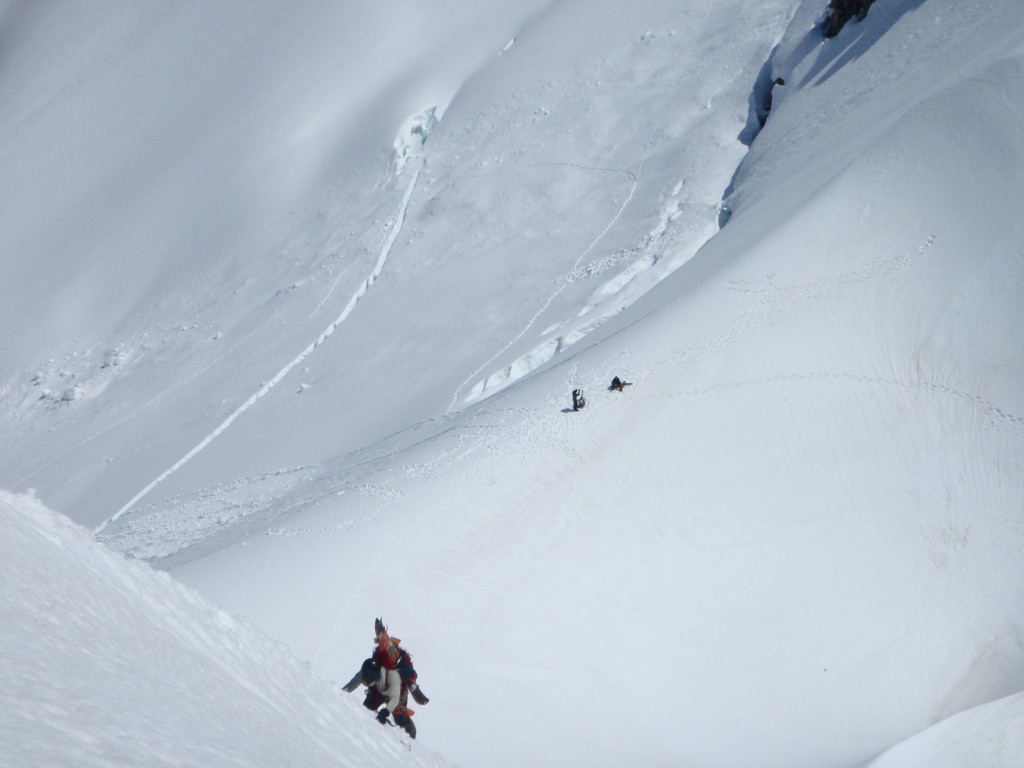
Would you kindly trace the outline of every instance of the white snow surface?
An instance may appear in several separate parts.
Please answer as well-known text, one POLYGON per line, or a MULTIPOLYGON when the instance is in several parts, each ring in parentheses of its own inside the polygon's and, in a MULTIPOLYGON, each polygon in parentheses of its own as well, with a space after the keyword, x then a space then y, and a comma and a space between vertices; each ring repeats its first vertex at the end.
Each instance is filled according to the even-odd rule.
POLYGON ((45 508, 34 497, 0 493, 0 571, 5 592, 0 614, 5 630, 0 638, 3 661, 3 710, 0 722, 4 766, 99 766, 122 765, 169 766, 439 766, 442 761, 397 739, 380 739, 380 727, 353 697, 342 697, 281 645, 246 622, 210 605, 200 595, 147 565, 102 547, 81 527, 45 508))
POLYGON ((3 599, 0 603, 0 765, 341 765, 826 767, 1017 766, 1024 764, 1024 290, 1024 6, 1016 0, 881 0, 830 42, 817 29, 825 0, 534 0, 276 4, 223 2, 49 4, 0 1, 0 431, 3 599), (376 615, 412 650, 430 704, 415 709, 420 738, 409 744, 339 689, 368 653, 376 615), (748 116, 778 77, 763 131, 748 116), (588 407, 569 410, 572 388, 585 389, 588 407), (606 390, 614 374, 634 383, 621 393, 606 390))
POLYGON ((1000 766, 1017 764, 1024 753, 1024 693, 1015 695, 974 708, 943 721, 924 732, 891 749, 869 764, 866 768, 958 768, 962 766, 1000 766))

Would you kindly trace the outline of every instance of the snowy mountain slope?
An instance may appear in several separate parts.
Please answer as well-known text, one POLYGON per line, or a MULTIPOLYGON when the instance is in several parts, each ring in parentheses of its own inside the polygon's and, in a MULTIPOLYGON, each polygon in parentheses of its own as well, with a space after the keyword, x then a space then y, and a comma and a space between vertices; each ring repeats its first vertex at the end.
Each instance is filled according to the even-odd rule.
MULTIPOLYGON (((395 178, 390 159, 376 164, 373 186, 357 174, 335 184, 354 204, 294 240, 299 262, 358 240, 358 266, 291 285, 277 296, 290 322, 251 326, 270 373, 210 368, 179 385, 223 401, 207 413, 121 396, 134 435, 145 417, 179 446, 162 454, 116 428, 95 434, 72 402, 39 414, 19 399, 30 385, 12 384, 4 415, 31 483, 52 474, 49 493, 84 497, 80 520, 116 511, 88 495, 93 482, 124 498, 163 478, 101 533, 111 545, 146 557, 281 640, 324 677, 346 680, 367 652, 370 617, 382 614, 413 651, 432 703, 417 713, 422 745, 462 765, 855 765, 956 712, 1024 689, 1021 570, 1024 437, 1019 290, 1020 44, 1024 15, 1014 2, 882 4, 827 44, 814 29, 821 3, 644 3, 626 15, 616 3, 551 3, 518 26, 513 43, 467 78, 422 149, 395 178), (750 89, 775 42, 772 115, 740 168, 750 89), (90 451, 109 438, 111 468, 68 475, 74 459, 51 460, 50 428, 65 430, 90 451), (729 187, 730 220, 695 254, 718 220, 718 198, 729 187), (570 388, 583 385, 591 403, 582 413, 565 413, 570 388), (249 407, 245 398, 286 368, 286 377, 249 407), (604 390, 615 373, 636 382, 622 394, 604 390), (214 439, 184 465, 174 464, 211 434, 214 439), (305 356, 336 318, 344 320, 305 356)), ((228 298, 210 308, 218 326, 239 323, 228 298)), ((252 280, 296 274, 263 264, 252 280)), ((1015 758, 1013 721, 1005 733, 1007 766, 1015 758)), ((167 365, 194 365, 194 358, 174 353, 167 365)))
MULTIPOLYGON (((125 22, 170 38, 168 46, 136 45, 145 66, 94 65, 83 81, 91 88, 109 87, 107 72, 124 79, 128 97, 176 117, 184 162, 208 165, 203 120, 215 120, 232 145, 231 166, 210 185, 188 186, 190 216, 200 217, 241 196, 272 193, 280 211, 270 216, 269 234, 223 223, 229 247, 203 240, 195 248, 126 256, 160 295, 139 291, 120 274, 115 281, 90 277, 93 260, 75 257, 68 266, 86 275, 62 279, 84 301, 90 296, 116 310, 112 292, 146 308, 124 320, 123 333, 101 331, 110 324, 94 312, 85 337, 54 353, 46 323, 29 322, 32 354, 8 357, 3 482, 9 487, 38 489, 45 499, 94 525, 136 504, 228 482, 328 460, 456 408, 541 363, 679 264, 714 231, 717 201, 744 149, 732 139, 754 74, 791 11, 792 3, 765 3, 755 9, 763 24, 739 37, 730 30, 731 6, 648 4, 632 8, 563 2, 555 5, 480 65, 481 38, 462 42, 458 32, 480 15, 418 22, 459 45, 430 66, 468 78, 452 115, 444 115, 451 94, 436 84, 400 109, 407 115, 435 102, 444 126, 432 134, 429 167, 406 162, 403 177, 391 179, 390 132, 352 144, 332 166, 286 195, 275 176, 237 184, 234 179, 264 161, 267 126, 247 113, 172 103, 137 72, 179 71, 187 90, 200 69, 217 106, 222 98, 269 100, 275 88, 289 95, 276 120, 290 127, 311 109, 306 102, 356 99, 333 84, 363 62, 354 50, 300 29, 318 19, 314 10, 278 29, 266 10, 249 16, 229 6, 212 16, 187 4, 175 12, 181 30, 203 15, 202 41, 176 47, 166 24, 145 16, 125 22), (290 38, 303 48, 252 61, 263 34, 274 51, 290 38), (224 62, 217 41, 227 28, 240 53, 224 62), (454 283, 479 300, 438 303, 454 283), (309 67, 327 70, 340 58, 348 63, 329 79, 307 77, 309 67)), ((68 109, 99 109, 100 128, 154 141, 144 149, 180 164, 160 132, 152 136, 134 121, 121 124, 86 87, 68 109)), ((326 126, 320 138, 283 155, 276 166, 291 169, 304 152, 330 154, 339 140, 326 126)), ((536 9, 520 5, 488 16, 488 28, 507 29, 507 41, 536 9)), ((417 47, 396 55, 391 68, 429 80, 440 76, 422 67, 417 47)), ((66 318, 67 302, 57 295, 53 313, 20 306, 20 291, 7 303, 15 317, 66 318)), ((345 20, 347 29, 387 28, 391 17, 383 7, 373 19, 345 20)), ((120 206, 94 193, 95 221, 106 221, 120 206)), ((92 169, 65 157, 59 167, 90 184, 92 169)), ((25 215, 15 234, 49 229, 41 215, 25 215)), ((42 194, 19 204, 39 211, 62 210, 42 194)), ((152 177, 123 175, 123 182, 151 195, 152 177)), ((111 236, 97 247, 121 257, 123 243, 111 236)), ((64 102, 55 99, 54 123, 82 122, 59 112, 64 102)), ((154 205, 181 232, 197 229, 154 205)), ((23 260, 38 265, 41 237, 23 260)), ((27 159, 41 152, 12 143, 27 159)), ((336 123, 359 118, 340 108, 336 123)), ((267 213, 245 214, 252 222, 267 222, 267 213)), ((25 129, 15 137, 26 143, 36 136, 25 129)), ((75 321, 54 331, 70 336, 75 321)), ((458 87, 452 75, 441 86, 458 87)))
POLYGON ((425 7, 403 2, 367 4, 307 3, 286 13, 266 3, 105 4, 69 9, 41 4, 6 3, 3 20, 12 42, 0 76, 7 98, 0 118, 5 279, 0 324, 4 331, 4 485, 33 488, 93 525, 106 518, 210 434, 335 320, 379 259, 383 236, 408 184, 389 180, 394 136, 408 116, 432 105, 442 112, 464 79, 497 53, 544 2, 506 3, 493 8, 458 0, 425 7), (50 428, 69 439, 53 442, 50 428))
POLYGON ((29 497, 0 493, 0 517, 5 535, 0 546, 0 573, 3 585, 0 684, 0 761, 7 766, 85 766, 140 765, 269 766, 443 765, 439 758, 395 739, 379 739, 379 727, 352 698, 342 698, 277 643, 165 576, 96 544, 86 532, 29 497))
POLYGON ((926 766, 930 768, 965 766, 988 766, 1014 765, 1024 751, 1024 696, 1018 694, 959 714, 934 726, 928 730, 891 749, 869 764, 867 768, 926 766))
POLYGON ((730 222, 693 261, 589 337, 569 361, 489 400, 441 435, 402 453, 403 467, 352 462, 332 485, 304 485, 303 510, 245 546, 175 568, 174 573, 254 617, 338 677, 360 653, 359 619, 385 606, 418 651, 438 708, 421 712, 426 734, 457 762, 587 764, 852 765, 955 711, 1021 690, 1021 483, 1022 449, 1018 238, 1013 177, 1021 147, 1016 114, 1021 13, 1005 3, 997 14, 935 3, 928 9, 876 14, 827 45, 809 47, 814 6, 802 6, 776 56, 788 86, 735 182, 730 222), (559 415, 574 383, 587 387, 592 402, 584 414, 559 415), (301 559, 303 572, 288 580, 255 565, 301 559), (622 396, 602 391, 615 372, 637 381, 622 396), (647 672, 651 643, 672 660, 647 672), (484 717, 475 709, 478 689, 495 692, 484 717), (819 129, 794 143, 792 128, 816 121, 819 129), (807 75, 846 59, 826 82, 807 75), (964 144, 979 123, 993 140, 964 144), (241 595, 240 583, 258 585, 259 599, 241 595), (512 747, 506 734, 532 734, 512 747), (897 77, 889 62, 906 60, 897 77))

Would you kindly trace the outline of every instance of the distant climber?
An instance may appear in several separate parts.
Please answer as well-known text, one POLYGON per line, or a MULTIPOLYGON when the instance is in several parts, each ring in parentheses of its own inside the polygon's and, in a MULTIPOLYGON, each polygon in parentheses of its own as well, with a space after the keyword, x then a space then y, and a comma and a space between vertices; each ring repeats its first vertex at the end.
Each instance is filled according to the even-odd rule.
POLYGON ((632 382, 625 381, 621 380, 619 376, 615 376, 612 381, 609 387, 609 391, 616 391, 621 392, 627 386, 631 386, 632 382))
POLYGON ((394 725, 402 728, 411 738, 416 739, 416 728, 412 718, 414 711, 408 708, 407 701, 410 692, 417 703, 425 705, 429 700, 418 686, 416 672, 413 666, 411 656, 400 645, 400 640, 389 635, 380 618, 375 620, 375 646, 371 657, 365 660, 360 669, 344 687, 347 692, 354 692, 361 684, 367 687, 363 705, 372 710, 377 710, 377 719, 382 725, 390 723, 389 717, 394 719, 394 725))
POLYGON ((577 388, 572 390, 573 411, 578 411, 587 405, 582 389, 577 388))

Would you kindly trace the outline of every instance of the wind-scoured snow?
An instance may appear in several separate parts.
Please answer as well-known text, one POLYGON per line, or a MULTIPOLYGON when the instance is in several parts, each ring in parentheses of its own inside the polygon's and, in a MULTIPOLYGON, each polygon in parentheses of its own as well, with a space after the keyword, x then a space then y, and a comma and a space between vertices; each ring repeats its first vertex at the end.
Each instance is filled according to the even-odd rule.
MULTIPOLYGON (((447 3, 311 4, 290 15, 250 4, 123 6, 107 14, 11 4, 2 17, 20 32, 0 63, 0 84, 14 95, 0 107, 0 199, 10 201, 0 242, 12 265, 0 290, 4 361, 0 370, 0 486, 35 493, 119 551, 149 561, 229 614, 282 642, 356 718, 372 749, 391 750, 399 740, 329 681, 346 681, 369 651, 373 618, 381 615, 412 653, 431 704, 418 708, 415 760, 434 752, 458 766, 824 766, 1019 765, 1024 665, 1024 279, 1021 169, 1024 159, 1024 7, 1012 0, 892 0, 825 41, 819 26, 826 0, 447 3), (571 389, 583 388, 589 405, 573 413, 571 389), (633 386, 608 391, 616 374, 633 386)), ((31 635, 4 627, 4 637, 44 679, 52 656, 77 658, 86 689, 102 667, 52 635, 33 656, 31 635)), ((278 664, 253 651, 254 662, 279 691, 278 664)), ((14 748, 29 751, 42 731, 28 729, 14 748)), ((116 745, 132 754, 134 730, 116 745)), ((24 610, 6 591, 4 611, 24 610)))

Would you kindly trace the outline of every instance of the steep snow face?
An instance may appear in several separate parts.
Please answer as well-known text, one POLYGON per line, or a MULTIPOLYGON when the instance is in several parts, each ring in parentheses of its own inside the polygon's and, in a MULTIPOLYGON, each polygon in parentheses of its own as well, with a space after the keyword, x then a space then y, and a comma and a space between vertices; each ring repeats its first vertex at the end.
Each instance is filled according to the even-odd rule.
MULTIPOLYGON (((454 1, 415 11, 402 4, 308 6, 280 21, 268 6, 179 4, 172 8, 120 10, 110 31, 97 18, 78 18, 102 40, 82 43, 43 10, 17 9, 28 40, 54 48, 52 67, 70 83, 52 96, 35 132, 18 100, 9 109, 7 155, 21 158, 9 177, 15 274, 2 328, 27 327, 7 345, 0 480, 13 489, 36 488, 43 498, 91 526, 141 502, 167 505, 195 490, 319 464, 478 402, 562 354, 688 259, 716 229, 717 203, 745 148, 735 140, 753 77, 793 11, 791 0, 716 4, 582 2, 481 4, 454 1), (439 121, 412 161, 416 123, 432 109, 439 121), (740 10, 760 19, 752 30, 733 33, 740 10), (53 159, 52 174, 35 175, 32 156, 53 159), (80 204, 57 193, 70 186, 80 204)), ((10 79, 35 83, 30 58, 11 57, 10 79)))
POLYGON ((29 497, 0 492, 0 579, 4 587, 0 607, 0 762, 7 766, 73 767, 122 765, 197 766, 442 766, 439 758, 396 739, 379 739, 380 728, 353 698, 319 680, 283 646, 142 562, 130 560, 95 543, 87 532, 29 497))
MULTIPOLYGON (((392 171, 391 145, 406 118, 432 106, 440 116, 464 81, 491 59, 547 0, 492 4, 450 0, 425 5, 389 0, 372 3, 311 2, 289 10, 249 2, 93 5, 64 8, 28 3, 3 3, 4 53, 0 74, 0 157, 5 171, 0 182, 0 246, 6 270, 0 290, 1 386, 4 396, 3 484, 34 488, 90 525, 106 518, 193 448, 327 328, 372 269, 408 181, 386 182, 392 171), (49 437, 58 431, 70 437, 61 449, 49 437)), ((361 360, 379 370, 370 355, 361 360)))
MULTIPOLYGON (((68 500, 78 520, 115 519, 102 532, 108 544, 148 559, 281 640, 325 678, 347 679, 366 653, 373 617, 382 614, 412 650, 431 704, 418 712, 420 744, 462 765, 854 766, 951 714, 1024 689, 1024 417, 1020 193, 1024 8, 1014 0, 887 2, 827 43, 816 28, 821 2, 562 1, 506 16, 490 55, 465 68, 455 97, 420 92, 395 106, 353 158, 313 130, 311 150, 334 159, 309 188, 301 178, 252 250, 229 248, 230 268, 125 321, 125 337, 16 368, 4 393, 0 471, 68 500), (738 170, 750 93, 769 51, 786 85, 774 90, 771 116, 738 170), (414 118, 434 106, 441 120, 417 148, 414 118), (723 189, 734 216, 713 238, 723 189), (571 388, 584 387, 589 406, 567 413, 571 388), (614 374, 635 382, 622 394, 605 389, 614 374), (413 151, 397 175, 396 143, 413 151)), ((255 72, 282 84, 300 67, 255 72)))
MULTIPOLYGON (((1024 688, 1024 564, 1019 557, 1024 536, 1024 389, 1019 216, 1021 49, 1024 9, 1012 2, 978 7, 934 1, 879 10, 825 44, 814 30, 816 4, 803 4, 775 54, 787 84, 733 185, 734 218, 691 260, 547 366, 448 421, 412 430, 318 474, 307 471, 219 490, 220 498, 267 498, 276 482, 298 489, 261 536, 186 564, 168 559, 174 573, 265 624, 328 675, 341 676, 364 649, 366 618, 383 611, 409 641, 434 701, 421 715, 424 732, 454 761, 494 765, 551 764, 855 765, 946 716, 1024 688), (584 386, 590 405, 580 413, 563 413, 573 386, 584 386), (302 564, 291 579, 265 572, 267 562, 302 564), (636 382, 623 394, 604 389, 616 373, 636 382), (481 717, 479 691, 492 692, 481 717)), ((478 180, 465 214, 534 212, 523 197, 501 196, 478 180)), ((171 510, 124 532, 127 546, 173 538, 171 510)), ((614 201, 592 208, 599 234, 631 192, 629 177, 609 173, 621 186, 614 201)), ((442 130, 426 146, 443 158, 452 135, 442 130)), ((616 228, 636 203, 657 214, 660 207, 637 190, 616 228)), ((733 138, 743 129, 746 100, 737 101, 733 138)), ((184 511, 202 509, 209 495, 181 499, 184 511)))

